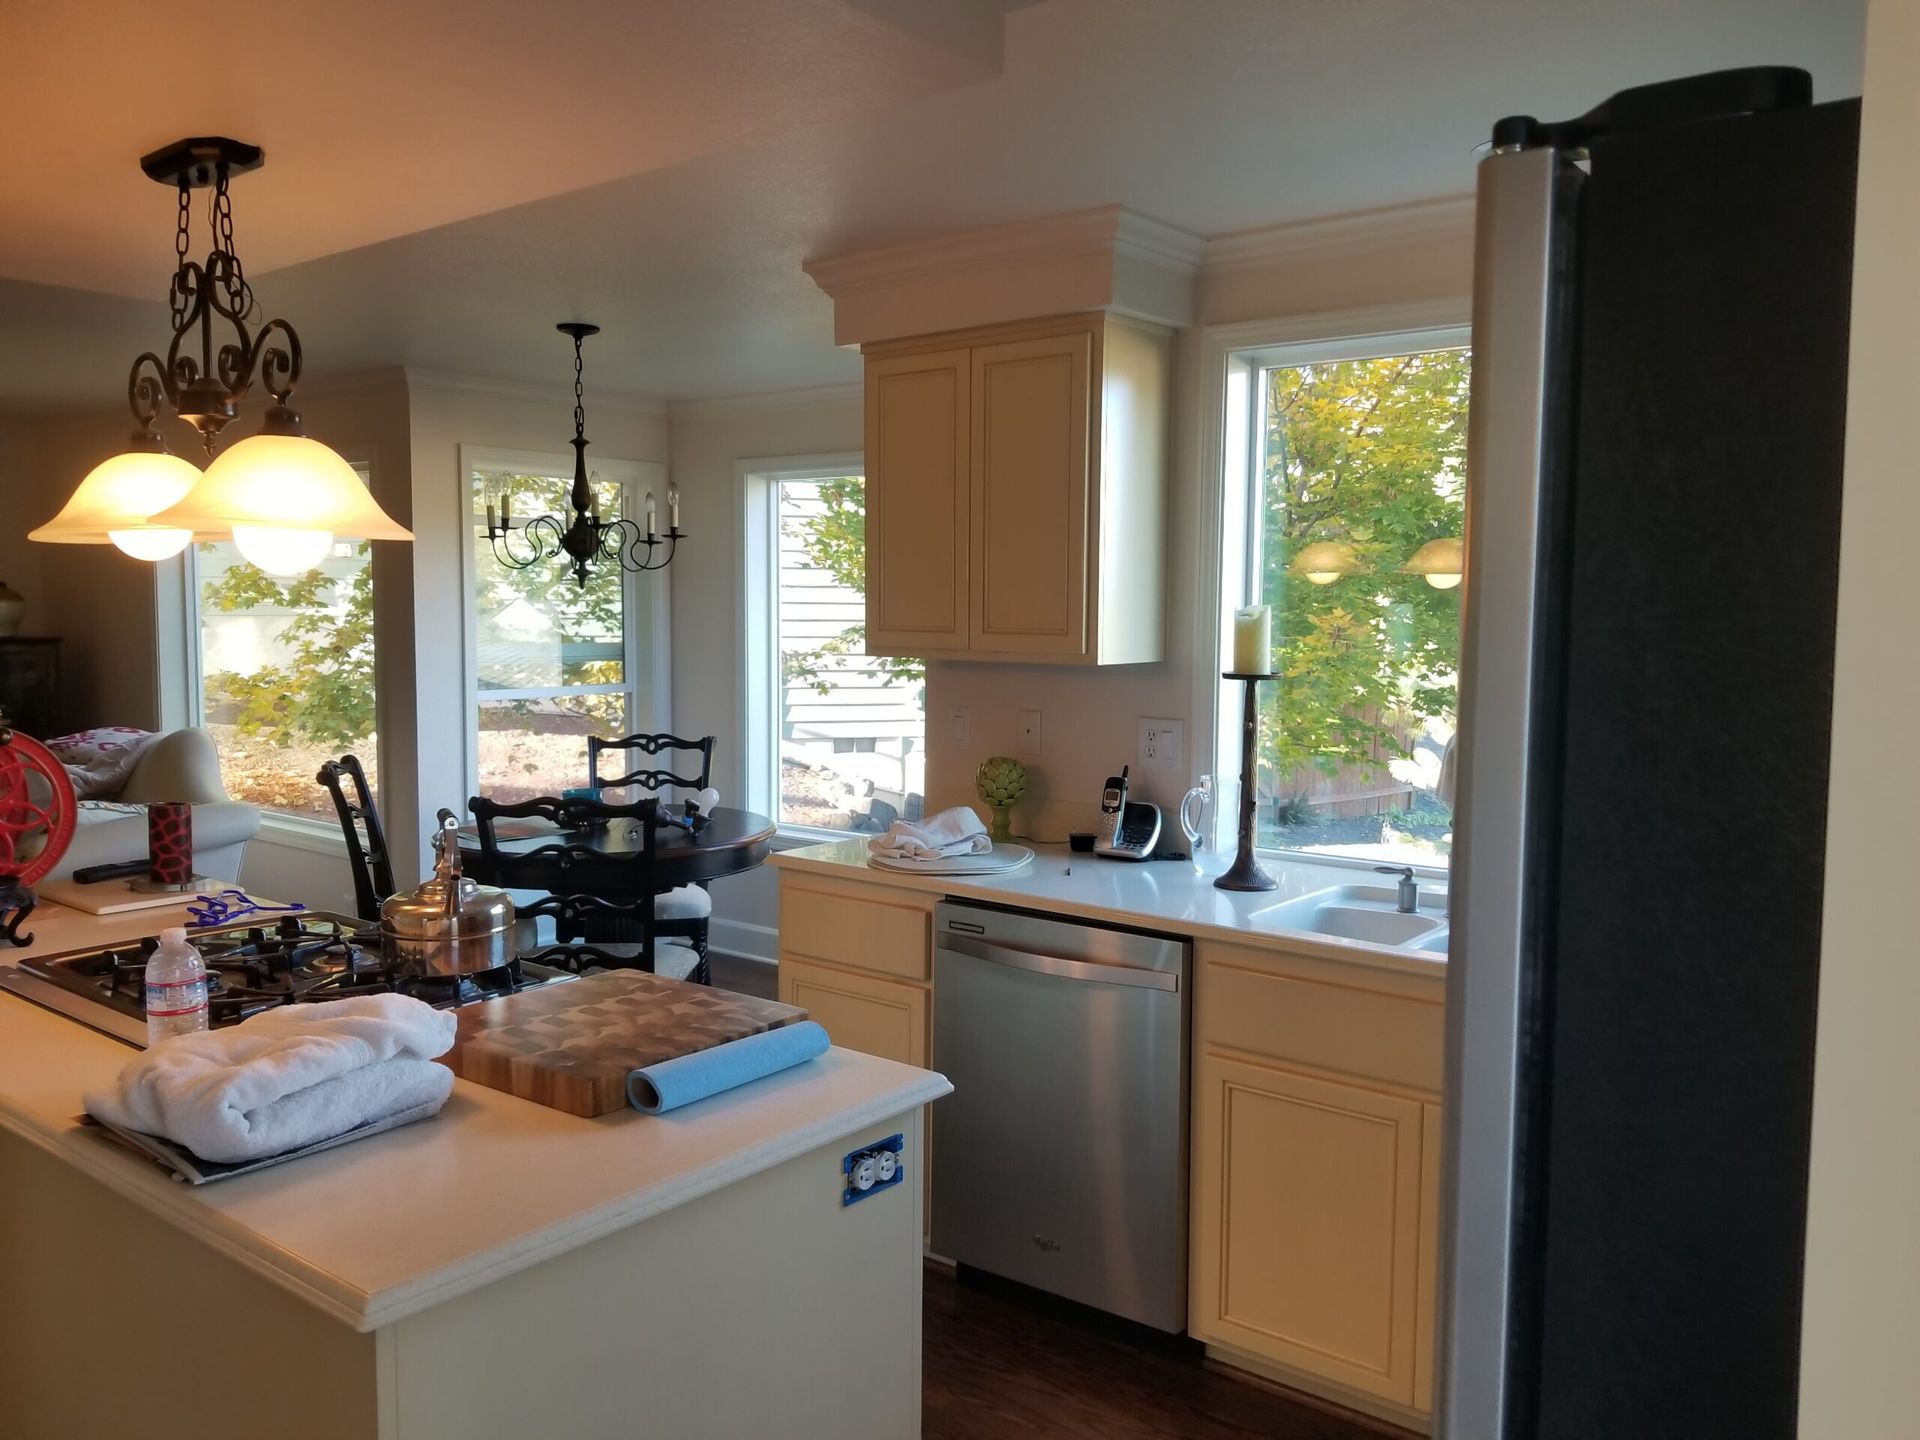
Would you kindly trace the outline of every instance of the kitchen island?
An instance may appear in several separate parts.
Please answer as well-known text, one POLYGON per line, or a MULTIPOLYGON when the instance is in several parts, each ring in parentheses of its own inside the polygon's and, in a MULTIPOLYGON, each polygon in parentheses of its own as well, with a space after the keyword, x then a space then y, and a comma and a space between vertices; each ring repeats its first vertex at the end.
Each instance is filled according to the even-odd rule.
MULTIPOLYGON (((259 1173, 191 1189, 77 1121, 81 1096, 133 1056, 127 1046, 9 994, 0 1000, 0 1431, 12 1440, 100 1436, 419 1440, 423 1437, 839 1436, 854 1416, 868 1434, 918 1434, 922 1186, 904 1183, 843 1207, 841 1157, 900 1134, 909 1176, 920 1163, 922 1107, 952 1088, 938 1074, 845 1050, 664 1117, 625 1112, 588 1121, 460 1081, 440 1117, 259 1173)), ((52 907, 37 914, 44 951, 75 921, 52 907)))

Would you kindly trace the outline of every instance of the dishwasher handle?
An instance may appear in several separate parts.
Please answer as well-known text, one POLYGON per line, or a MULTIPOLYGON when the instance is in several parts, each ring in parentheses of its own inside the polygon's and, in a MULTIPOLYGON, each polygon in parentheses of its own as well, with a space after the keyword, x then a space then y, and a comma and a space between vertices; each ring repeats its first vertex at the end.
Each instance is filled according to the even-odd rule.
POLYGON ((974 959, 1068 980, 1167 991, 1178 991, 1179 975, 1158 970, 1082 961, 949 934, 937 936, 937 948, 974 959))

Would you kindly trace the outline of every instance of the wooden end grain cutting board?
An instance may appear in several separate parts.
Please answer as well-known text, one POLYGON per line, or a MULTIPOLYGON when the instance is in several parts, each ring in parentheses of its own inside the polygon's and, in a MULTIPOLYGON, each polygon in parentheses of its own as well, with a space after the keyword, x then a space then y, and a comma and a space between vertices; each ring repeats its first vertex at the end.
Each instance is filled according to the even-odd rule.
POLYGON ((603 1115, 627 1107, 626 1082, 628 1072, 808 1018, 807 1010, 637 971, 613 971, 459 1008, 457 1040, 443 1060, 462 1078, 583 1117, 603 1115))

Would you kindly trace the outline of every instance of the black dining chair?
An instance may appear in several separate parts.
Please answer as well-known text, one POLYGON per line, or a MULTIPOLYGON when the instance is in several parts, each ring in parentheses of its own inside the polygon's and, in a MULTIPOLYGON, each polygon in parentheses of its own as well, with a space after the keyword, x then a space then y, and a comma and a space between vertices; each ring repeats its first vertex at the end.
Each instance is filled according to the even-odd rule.
POLYGON ((516 906, 516 921, 553 920, 556 944, 541 946, 529 936, 520 943, 521 958, 577 970, 588 964, 661 973, 666 950, 689 951, 685 979, 700 984, 711 984, 707 950, 708 918, 666 914, 654 881, 659 828, 671 821, 655 796, 623 805, 583 799, 542 797, 507 804, 476 795, 467 802, 477 830, 483 871, 493 883, 508 889, 544 892, 542 898, 516 906), (579 891, 578 869, 584 863, 635 867, 631 882, 620 887, 632 900, 618 900, 579 891), (641 844, 618 857, 567 837, 569 833, 607 825, 630 825, 641 844), (502 849, 498 821, 536 817, 557 827, 554 839, 524 848, 502 849), (686 942, 661 946, 661 940, 686 942))
POLYGON ((397 891, 383 829, 361 762, 352 753, 322 764, 315 779, 330 792, 343 831, 354 886, 356 914, 365 921, 379 922, 382 902, 397 891))
MULTIPOLYGON (((716 741, 712 734, 695 740, 664 733, 630 735, 616 739, 588 736, 588 786, 598 789, 634 787, 658 794, 674 786, 693 791, 707 788, 711 782, 711 764, 716 741), (601 774, 601 756, 608 751, 624 753, 631 768, 616 776, 601 774), (677 773, 681 765, 672 757, 681 753, 698 757, 698 769, 691 776, 677 773), (670 770, 647 764, 633 764, 633 754, 650 759, 666 754, 670 770)), ((692 883, 673 888, 657 897, 655 911, 658 920, 685 925, 705 957, 712 909, 711 895, 703 883, 692 883)))

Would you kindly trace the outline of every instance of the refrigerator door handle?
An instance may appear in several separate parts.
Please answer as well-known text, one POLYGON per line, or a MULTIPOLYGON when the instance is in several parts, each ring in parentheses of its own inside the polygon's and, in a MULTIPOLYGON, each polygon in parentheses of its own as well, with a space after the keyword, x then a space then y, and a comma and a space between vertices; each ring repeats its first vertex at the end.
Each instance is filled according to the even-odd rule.
POLYGON ((1542 807, 1530 781, 1552 762, 1542 751, 1555 727, 1548 647, 1555 629, 1547 586, 1562 474, 1568 363, 1568 269, 1580 172, 1561 151, 1546 148, 1494 151, 1478 171, 1459 738, 1459 775, 1447 1007, 1446 1093, 1436 1440, 1519 1440, 1525 1429, 1512 1416, 1512 1348, 1528 1329, 1514 1314, 1513 1264, 1527 1097, 1522 1063, 1525 1004, 1537 937, 1534 834, 1542 807))

